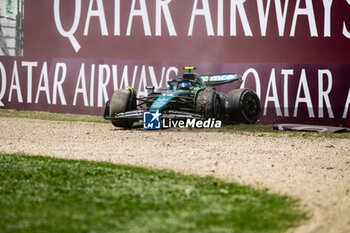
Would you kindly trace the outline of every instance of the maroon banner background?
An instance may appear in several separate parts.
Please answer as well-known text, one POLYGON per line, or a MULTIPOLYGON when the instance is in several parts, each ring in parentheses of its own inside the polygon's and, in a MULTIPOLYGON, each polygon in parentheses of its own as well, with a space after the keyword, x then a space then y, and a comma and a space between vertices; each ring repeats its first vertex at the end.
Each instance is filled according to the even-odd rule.
MULTIPOLYGON (((130 86, 134 87, 139 95, 146 95, 145 85, 165 86, 166 80, 181 74, 183 66, 190 65, 197 66, 200 74, 229 73, 234 72, 243 75, 244 81, 242 86, 254 89, 260 95, 262 110, 261 123, 293 123, 318 124, 350 127, 349 119, 350 89, 350 4, 348 0, 258 0, 254 1, 234 0, 76 0, 66 0, 37 1, 29 0, 24 3, 25 14, 23 28, 23 58, 0 57, 0 108, 22 109, 89 114, 101 114, 105 100, 111 97, 113 90, 130 86)), ((235 86, 220 86, 219 91, 227 92, 235 86)))
POLYGON ((347 0, 303 0, 297 1, 275 0, 259 0, 255 1, 227 0, 125 0, 104 1, 100 0, 76 0, 66 1, 53 0, 49 1, 25 1, 24 36, 24 55, 32 57, 56 57, 131 60, 184 62, 235 63, 284 63, 301 64, 305 63, 324 64, 349 64, 350 40, 350 6, 347 0), (76 40, 77 46, 75 51, 72 40, 76 40))
MULTIPOLYGON (((71 59, 53 58, 49 59, 0 57, 0 108, 36 110, 69 113, 92 114, 102 114, 104 104, 111 96, 115 89, 132 86, 139 96, 147 94, 146 85, 153 85, 157 88, 166 85, 166 81, 182 74, 182 68, 186 63, 135 61, 80 59, 71 59)), ((350 65, 335 65, 315 64, 305 65, 277 64, 227 64, 191 63, 198 67, 197 71, 201 74, 230 73, 235 72, 242 75, 244 80, 241 87, 253 88, 261 98, 262 114, 259 123, 280 123, 284 122, 293 123, 318 124, 350 127, 350 77, 343 74, 350 74, 350 65)), ((229 84, 217 89, 226 93, 237 86, 237 84, 229 84)))

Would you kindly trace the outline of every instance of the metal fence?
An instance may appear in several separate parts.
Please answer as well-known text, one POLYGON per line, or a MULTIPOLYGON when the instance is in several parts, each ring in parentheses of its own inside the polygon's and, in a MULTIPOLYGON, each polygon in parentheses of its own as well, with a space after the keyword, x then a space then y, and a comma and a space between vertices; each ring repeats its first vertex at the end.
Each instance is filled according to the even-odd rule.
POLYGON ((23 16, 23 0, 0 0, 0 48, 0 56, 22 56, 23 54, 22 44, 23 32, 22 28, 23 16))

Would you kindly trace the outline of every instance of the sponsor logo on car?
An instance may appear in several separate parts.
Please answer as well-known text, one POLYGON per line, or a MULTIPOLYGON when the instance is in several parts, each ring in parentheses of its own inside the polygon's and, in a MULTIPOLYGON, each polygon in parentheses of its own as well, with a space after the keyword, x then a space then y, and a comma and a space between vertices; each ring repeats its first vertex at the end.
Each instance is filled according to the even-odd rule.
POLYGON ((208 82, 208 81, 212 82, 219 81, 224 81, 236 79, 238 78, 237 74, 220 74, 218 75, 212 75, 210 76, 206 75, 202 75, 201 77, 204 82, 208 82))

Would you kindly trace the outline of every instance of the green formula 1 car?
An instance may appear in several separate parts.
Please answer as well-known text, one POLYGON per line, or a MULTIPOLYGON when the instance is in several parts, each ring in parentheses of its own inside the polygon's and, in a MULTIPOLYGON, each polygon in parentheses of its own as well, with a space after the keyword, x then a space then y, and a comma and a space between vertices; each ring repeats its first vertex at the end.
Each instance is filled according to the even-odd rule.
POLYGON ((253 90, 247 88, 231 90, 228 94, 220 93, 216 91, 215 86, 227 84, 242 81, 240 76, 236 74, 205 75, 201 76, 193 72, 194 67, 185 67, 186 72, 180 77, 168 81, 168 87, 155 90, 154 86, 146 88, 150 91, 147 96, 138 98, 133 88, 123 89, 119 89, 114 92, 111 99, 105 103, 104 118, 111 121, 114 126, 125 128, 131 128, 134 122, 143 120, 144 112, 149 111, 160 113, 162 119, 180 120, 191 119, 205 120, 210 118, 214 118, 221 121, 226 124, 242 123, 249 124, 257 122, 261 111, 259 98, 253 90))

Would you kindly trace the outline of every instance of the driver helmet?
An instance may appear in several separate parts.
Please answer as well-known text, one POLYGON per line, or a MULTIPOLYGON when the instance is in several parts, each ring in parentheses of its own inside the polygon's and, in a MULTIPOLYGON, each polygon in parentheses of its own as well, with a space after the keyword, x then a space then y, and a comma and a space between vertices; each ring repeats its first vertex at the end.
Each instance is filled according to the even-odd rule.
POLYGON ((191 87, 192 86, 190 82, 183 82, 179 84, 179 90, 189 90, 191 87))

